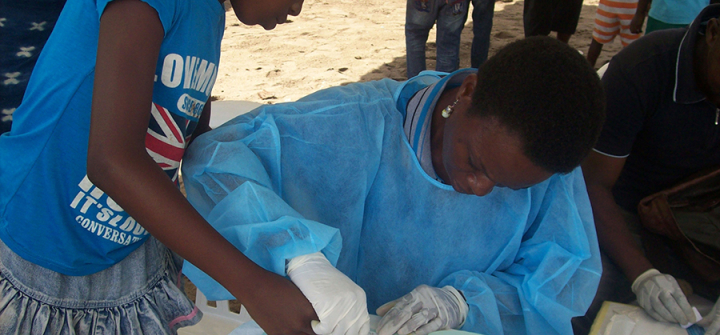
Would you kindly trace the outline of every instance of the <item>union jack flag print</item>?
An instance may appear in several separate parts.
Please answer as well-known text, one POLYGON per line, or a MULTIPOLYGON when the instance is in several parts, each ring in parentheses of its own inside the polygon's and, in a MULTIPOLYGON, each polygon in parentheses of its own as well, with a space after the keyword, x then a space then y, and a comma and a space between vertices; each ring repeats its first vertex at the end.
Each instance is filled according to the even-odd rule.
POLYGON ((153 103, 152 108, 152 115, 146 136, 145 142, 147 151, 150 155, 175 183, 177 181, 178 171, 184 152, 187 141, 192 133, 197 123, 178 115, 173 114, 167 109, 157 104, 153 103))

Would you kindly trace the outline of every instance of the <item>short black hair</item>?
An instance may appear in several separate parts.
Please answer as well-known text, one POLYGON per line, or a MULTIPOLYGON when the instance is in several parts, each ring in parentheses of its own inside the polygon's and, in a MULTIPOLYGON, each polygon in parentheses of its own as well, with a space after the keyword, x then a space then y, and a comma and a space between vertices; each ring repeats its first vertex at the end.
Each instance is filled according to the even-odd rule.
POLYGON ((473 105, 468 112, 483 117, 494 117, 511 132, 519 135, 523 144, 523 153, 535 164, 551 173, 568 173, 580 164, 596 143, 605 118, 605 95, 598 75, 586 59, 576 50, 554 38, 543 36, 534 36, 513 42, 502 48, 479 68, 477 85, 473 95, 473 105))

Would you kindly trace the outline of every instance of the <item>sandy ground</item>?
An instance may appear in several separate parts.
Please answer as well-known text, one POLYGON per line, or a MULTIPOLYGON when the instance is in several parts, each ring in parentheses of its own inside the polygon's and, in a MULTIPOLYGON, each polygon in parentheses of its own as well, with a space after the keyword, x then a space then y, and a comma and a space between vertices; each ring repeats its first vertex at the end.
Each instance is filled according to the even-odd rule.
MULTIPOLYGON (((302 12, 299 17, 290 17, 291 21, 268 32, 258 26, 246 26, 239 22, 232 11, 228 11, 219 72, 212 96, 219 100, 244 100, 262 103, 275 103, 293 101, 320 89, 355 82, 391 78, 399 80, 406 80, 406 60, 404 34, 405 0, 305 0, 302 12)), ((490 56, 507 43, 524 37, 522 22, 523 1, 516 0, 508 3, 496 2, 492 33, 490 56)), ((598 0, 585 0, 576 34, 570 39, 570 45, 586 54, 591 39, 594 17, 598 0)), ((472 36, 472 20, 469 16, 462 35, 460 61, 461 67, 469 67, 472 36)), ((602 65, 621 48, 620 40, 616 40, 604 47, 597 64, 602 65)), ((435 29, 430 32, 427 51, 428 69, 434 69, 435 49, 435 29)))

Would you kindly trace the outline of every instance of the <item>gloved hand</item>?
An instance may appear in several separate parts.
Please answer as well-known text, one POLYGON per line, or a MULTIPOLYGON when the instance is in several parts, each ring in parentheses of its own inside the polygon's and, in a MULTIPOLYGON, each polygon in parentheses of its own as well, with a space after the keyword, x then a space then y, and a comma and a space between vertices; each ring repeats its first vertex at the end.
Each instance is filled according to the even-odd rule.
POLYGON ((412 291, 399 299, 387 303, 379 307, 375 313, 383 317, 378 324, 377 329, 378 335, 405 335, 412 332, 416 335, 424 335, 437 330, 460 328, 464 324, 468 311, 468 306, 463 296, 455 288, 448 286, 441 288, 432 287, 425 285, 420 285, 412 291))
POLYGON ((639 305, 651 316, 656 320, 684 325, 690 323, 694 323, 697 321, 690 305, 674 277, 670 275, 661 273, 655 269, 650 269, 639 276, 632 284, 632 291, 636 294, 639 305))
POLYGON ((697 323, 701 326, 705 329, 705 335, 720 335, 720 298, 718 300, 712 309, 711 312, 704 316, 702 320, 697 323))
POLYGON ((292 258, 287 266, 287 274, 290 278, 311 303, 320 320, 312 322, 313 331, 319 335, 325 335, 329 334, 336 335, 368 335, 370 330, 365 291, 329 263, 326 257, 320 252, 292 258))

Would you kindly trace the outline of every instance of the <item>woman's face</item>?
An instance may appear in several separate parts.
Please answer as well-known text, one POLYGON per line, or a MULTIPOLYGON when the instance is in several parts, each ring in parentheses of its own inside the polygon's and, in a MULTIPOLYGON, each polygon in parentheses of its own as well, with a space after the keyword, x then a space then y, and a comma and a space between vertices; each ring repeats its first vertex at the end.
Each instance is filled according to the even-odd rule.
POLYGON ((234 11, 240 21, 247 25, 260 25, 267 30, 271 30, 275 28, 277 24, 282 24, 286 22, 288 15, 295 16, 300 14, 304 0, 268 0, 264 1, 248 0, 230 0, 234 11))
POLYGON ((490 193, 495 186, 516 189, 526 188, 548 179, 552 174, 534 164, 523 154, 521 140, 518 135, 510 132, 494 118, 487 118, 469 115, 465 108, 459 108, 446 120, 443 138, 442 162, 447 176, 446 182, 450 183, 457 192, 482 196, 490 193))

